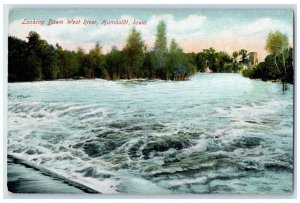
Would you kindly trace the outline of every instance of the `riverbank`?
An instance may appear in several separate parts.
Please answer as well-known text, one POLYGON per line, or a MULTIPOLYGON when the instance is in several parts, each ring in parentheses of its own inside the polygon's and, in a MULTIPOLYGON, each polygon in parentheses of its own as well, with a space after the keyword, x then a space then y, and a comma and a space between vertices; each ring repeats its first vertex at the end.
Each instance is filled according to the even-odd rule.
POLYGON ((83 185, 67 179, 59 175, 42 168, 33 165, 28 162, 21 160, 14 156, 8 154, 7 161, 7 188, 9 192, 16 193, 50 193, 54 194, 55 193, 71 194, 94 193, 100 193, 96 191, 83 185))

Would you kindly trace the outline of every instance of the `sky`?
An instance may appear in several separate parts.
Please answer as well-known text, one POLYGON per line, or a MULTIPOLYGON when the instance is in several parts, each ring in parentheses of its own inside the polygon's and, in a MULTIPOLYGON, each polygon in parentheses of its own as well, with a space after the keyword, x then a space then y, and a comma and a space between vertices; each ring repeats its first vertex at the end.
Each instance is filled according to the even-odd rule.
POLYGON ((231 55, 233 51, 245 49, 249 52, 253 51, 258 53, 259 61, 262 61, 267 54, 264 48, 268 33, 274 31, 278 30, 287 35, 291 46, 293 46, 293 11, 286 9, 122 9, 78 8, 74 9, 60 8, 34 8, 21 8, 10 10, 9 19, 9 35, 25 40, 30 31, 36 31, 41 37, 49 43, 54 45, 57 43, 65 49, 72 50, 77 50, 80 46, 87 52, 94 47, 96 42, 100 43, 104 53, 109 52, 114 44, 121 50, 124 45, 130 29, 134 26, 137 30, 141 32, 143 40, 149 49, 153 48, 155 40, 156 26, 160 20, 164 20, 167 25, 167 37, 169 44, 171 39, 175 39, 185 52, 199 52, 210 47, 212 47, 218 51, 225 51, 231 55), (128 24, 124 24, 102 25, 103 20, 111 21, 114 20, 128 20, 128 24), (69 19, 80 20, 80 24, 66 24, 69 19), (56 24, 48 25, 50 19, 56 21, 62 21, 64 24, 56 24), (96 21, 96 24, 84 24, 85 19, 91 21, 96 21), (137 25, 133 25, 134 20, 143 22, 146 24, 137 25), (32 24, 33 21, 44 21, 44 25, 38 24, 32 24))

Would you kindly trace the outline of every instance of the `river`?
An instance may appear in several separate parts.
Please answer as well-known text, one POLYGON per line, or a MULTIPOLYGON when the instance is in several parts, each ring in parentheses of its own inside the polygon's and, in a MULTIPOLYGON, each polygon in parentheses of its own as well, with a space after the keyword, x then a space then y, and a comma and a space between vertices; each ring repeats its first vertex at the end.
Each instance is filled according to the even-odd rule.
POLYGON ((283 95, 280 83, 264 82, 245 78, 238 74, 212 74, 198 73, 186 81, 138 80, 128 80, 108 81, 99 79, 91 80, 47 81, 8 84, 8 153, 59 174, 69 179, 85 185, 102 193, 159 194, 189 193, 204 194, 224 193, 235 194, 287 194, 293 192, 293 85, 283 95))

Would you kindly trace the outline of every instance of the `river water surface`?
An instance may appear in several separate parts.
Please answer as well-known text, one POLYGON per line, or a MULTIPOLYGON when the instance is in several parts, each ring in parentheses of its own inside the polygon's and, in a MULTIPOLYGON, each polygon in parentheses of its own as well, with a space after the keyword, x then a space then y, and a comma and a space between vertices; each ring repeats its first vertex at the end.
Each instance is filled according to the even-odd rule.
POLYGON ((242 77, 240 74, 210 74, 198 73, 186 81, 154 81, 132 80, 106 81, 102 79, 70 81, 51 81, 20 83, 8 83, 8 153, 28 161, 92 188, 102 193, 159 194, 188 193, 203 193, 284 194, 293 192, 293 86, 289 86, 288 91, 283 95, 280 83, 263 82, 242 77))

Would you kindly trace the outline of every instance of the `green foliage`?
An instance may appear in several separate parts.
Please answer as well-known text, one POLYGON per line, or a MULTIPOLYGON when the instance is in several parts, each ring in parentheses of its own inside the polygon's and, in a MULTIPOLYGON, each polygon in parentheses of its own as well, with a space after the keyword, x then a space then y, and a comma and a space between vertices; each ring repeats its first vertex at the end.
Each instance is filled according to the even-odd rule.
POLYGON ((169 50, 167 66, 165 75, 166 79, 172 79, 170 78, 177 80, 183 79, 188 76, 187 63, 187 61, 184 54, 183 54, 182 50, 179 46, 175 41, 174 38, 171 42, 169 50))
POLYGON ((155 42, 154 51, 154 63, 156 71, 156 74, 154 74, 160 78, 164 78, 166 76, 167 56, 168 52, 167 47, 166 26, 166 24, 165 22, 161 20, 158 25, 157 28, 156 38, 155 42))
POLYGON ((34 81, 41 80, 42 78, 42 64, 38 57, 37 56, 34 51, 29 51, 29 56, 27 57, 27 61, 24 62, 26 62, 25 69, 28 70, 25 74, 26 74, 26 79, 27 77, 29 81, 30 80, 34 81))
POLYGON ((107 73, 106 70, 103 69, 104 58, 102 54, 102 48, 99 43, 98 41, 95 46, 95 48, 91 49, 89 53, 87 55, 87 65, 88 69, 86 77, 90 78, 101 77, 107 77, 107 73))
POLYGON ((214 72, 239 72, 242 68, 242 64, 237 62, 237 58, 240 54, 238 52, 234 52, 232 57, 230 57, 226 52, 220 51, 222 52, 217 52, 216 50, 211 47, 209 49, 205 49, 201 52, 197 53, 194 58, 194 63, 191 63, 196 67, 197 71, 205 72, 205 68, 209 68, 214 72))
POLYGON ((78 74, 80 63, 79 65, 79 60, 77 56, 76 52, 70 52, 72 51, 63 50, 57 43, 56 45, 58 58, 57 56, 57 62, 59 69, 59 78, 70 78, 74 77, 78 74))
POLYGON ((25 81, 29 80, 28 76, 26 75, 27 73, 27 66, 24 66, 27 64, 27 60, 26 53, 27 46, 26 42, 21 40, 14 37, 8 37, 8 63, 9 67, 8 76, 8 81, 25 81))
POLYGON ((252 75, 252 70, 250 69, 246 69, 242 70, 242 75, 245 77, 253 78, 252 75))
POLYGON ((219 53, 215 53, 216 57, 215 62, 213 68, 214 66, 214 71, 217 72, 232 72, 232 69, 231 64, 232 60, 230 56, 225 52, 217 52, 219 53))
POLYGON ((9 37, 8 57, 9 73, 8 81, 29 81, 46 79, 47 80, 56 79, 58 76, 57 56, 54 46, 50 45, 45 41, 40 39, 40 36, 35 32, 30 32, 27 38, 28 42, 27 43, 14 37, 9 37))
POLYGON ((126 66, 125 77, 129 79, 132 78, 136 78, 141 77, 140 74, 144 59, 144 44, 142 40, 140 32, 139 32, 134 28, 132 29, 131 29, 128 37, 126 41, 126 44, 123 50, 127 57, 126 58, 126 66))
POLYGON ((232 55, 233 56, 233 60, 236 64, 237 63, 237 59, 239 55, 239 52, 235 51, 234 51, 232 55))
POLYGON ((283 91, 287 90, 286 89, 285 83, 287 79, 287 68, 285 62, 286 59, 285 56, 286 49, 288 48, 288 37, 284 34, 278 31, 274 31, 276 32, 270 32, 267 39, 265 48, 268 52, 269 53, 274 55, 274 61, 280 75, 281 75, 281 79, 283 87, 283 91), (282 61, 282 66, 278 66, 276 58, 280 55, 281 55, 282 61))
MULTIPOLYGON (((281 74, 276 67, 274 58, 276 58, 275 55, 271 54, 266 57, 264 62, 259 63, 259 64, 252 69, 246 69, 242 71, 243 76, 248 77, 252 79, 260 79, 264 81, 271 80, 281 80, 282 78, 281 74)), ((287 50, 285 50, 285 55, 287 56, 285 60, 285 62, 287 69, 287 74, 286 81, 284 82, 293 83, 294 79, 293 58, 293 49, 291 48, 287 50)), ((283 62, 279 61, 278 65, 279 67, 283 67, 283 62)))
POLYGON ((85 54, 83 49, 82 48, 78 48, 76 55, 77 55, 79 66, 78 73, 76 75, 77 78, 84 77, 86 77, 88 73, 88 67, 87 69, 88 64, 86 63, 88 63, 87 56, 85 54))
POLYGON ((155 67, 154 63, 155 65, 154 52, 152 51, 148 52, 145 53, 144 61, 142 69, 142 72, 145 78, 155 78, 155 75, 156 71, 155 67))
POLYGON ((46 41, 41 39, 39 35, 35 32, 30 32, 28 36, 28 42, 13 37, 9 37, 8 58, 8 71, 9 75, 8 79, 10 82, 19 81, 51 80, 62 78, 84 77, 89 78, 95 78, 95 72, 97 76, 102 74, 100 67, 103 61, 103 59, 101 52, 101 45, 96 44, 95 48, 91 50, 89 54, 85 54, 83 50, 79 49, 77 52, 65 50, 56 43, 56 47, 49 45, 46 41))
POLYGON ((111 79, 115 80, 117 79, 126 78, 126 76, 125 69, 123 68, 126 63, 126 56, 124 52, 119 50, 118 50, 116 46, 113 46, 111 52, 106 55, 105 62, 105 68, 107 71, 109 78, 105 78, 107 79, 111 79))
POLYGON ((184 54, 183 51, 179 46, 173 38, 171 42, 168 54, 167 65, 167 67, 165 73, 165 79, 180 80, 184 80, 189 76, 194 74, 198 71, 197 70, 194 60, 197 56, 190 54, 184 54))
POLYGON ((294 74, 293 57, 293 49, 291 48, 285 50, 286 53, 283 55, 287 56, 286 59, 286 75, 287 75, 285 79, 286 79, 286 82, 293 84, 294 82, 294 74))
MULTIPOLYGON (((232 57, 225 52, 221 51, 219 52, 211 47, 200 52, 196 53, 184 53, 182 49, 177 42, 173 38, 168 47, 166 33, 166 22, 160 21, 157 27, 155 42, 153 49, 148 50, 142 39, 141 33, 134 28, 130 30, 124 47, 120 50, 114 45, 109 53, 103 55, 101 45, 97 42, 94 48, 87 53, 81 48, 76 51, 65 50, 59 45, 54 46, 50 45, 35 32, 30 32, 28 36, 28 42, 10 36, 8 39, 8 78, 10 82, 21 81, 50 80, 64 78, 99 78, 115 80, 120 79, 142 78, 153 79, 157 78, 167 80, 184 80, 198 71, 204 72, 207 67, 214 72, 240 72, 244 64, 248 64, 248 51, 243 49, 232 53, 232 57)), ((253 70, 244 70, 243 75, 251 78, 272 79, 278 79, 280 73, 286 72, 285 81, 293 82, 292 50, 284 49, 280 52, 276 51, 274 47, 269 49, 275 51, 267 57, 264 63, 259 64, 253 70), (282 57, 285 60, 277 60, 282 57)), ((283 36, 282 47, 285 47, 286 41, 283 36)), ((279 41, 277 34, 275 38, 279 41)))
POLYGON ((239 54, 241 57, 240 63, 245 64, 249 63, 248 62, 247 55, 248 57, 248 51, 244 49, 241 49, 239 52, 239 54))
POLYGON ((195 63, 196 66, 198 71, 204 72, 206 67, 207 67, 207 57, 205 53, 204 52, 200 52, 196 54, 195 63))
POLYGON ((247 69, 242 72, 244 76, 254 79, 269 80, 280 80, 283 85, 283 91, 285 91, 286 87, 285 83, 293 83, 294 81, 293 55, 293 49, 288 47, 288 37, 284 34, 283 34, 278 31, 270 32, 266 41, 266 45, 265 47, 269 54, 265 59, 264 62, 259 63, 257 66, 252 69, 247 69))
POLYGON ((216 50, 211 47, 208 49, 204 49, 203 52, 205 59, 205 67, 209 67, 210 68, 215 72, 217 72, 218 67, 216 67, 216 62, 215 64, 217 56, 216 55, 216 50))
POLYGON ((288 39, 287 35, 280 33, 282 32, 276 31, 274 32, 270 32, 268 35, 266 43, 265 48, 266 49, 268 53, 276 55, 281 53, 286 49, 288 48, 288 39))
POLYGON ((49 80, 63 78, 93 78, 97 77, 107 79, 155 78, 177 80, 183 80, 197 71, 197 66, 195 60, 198 54, 186 54, 173 39, 168 52, 166 33, 166 25, 164 21, 160 21, 157 27, 156 41, 154 49, 149 51, 144 44, 140 33, 134 27, 130 31, 126 43, 122 50, 118 50, 116 46, 113 46, 110 52, 105 55, 102 52, 102 48, 98 42, 95 47, 86 54, 81 47, 76 51, 65 50, 59 45, 54 46, 50 45, 35 32, 30 32, 28 38, 28 42, 23 41, 13 37, 9 37, 9 82, 22 81, 49 80))

